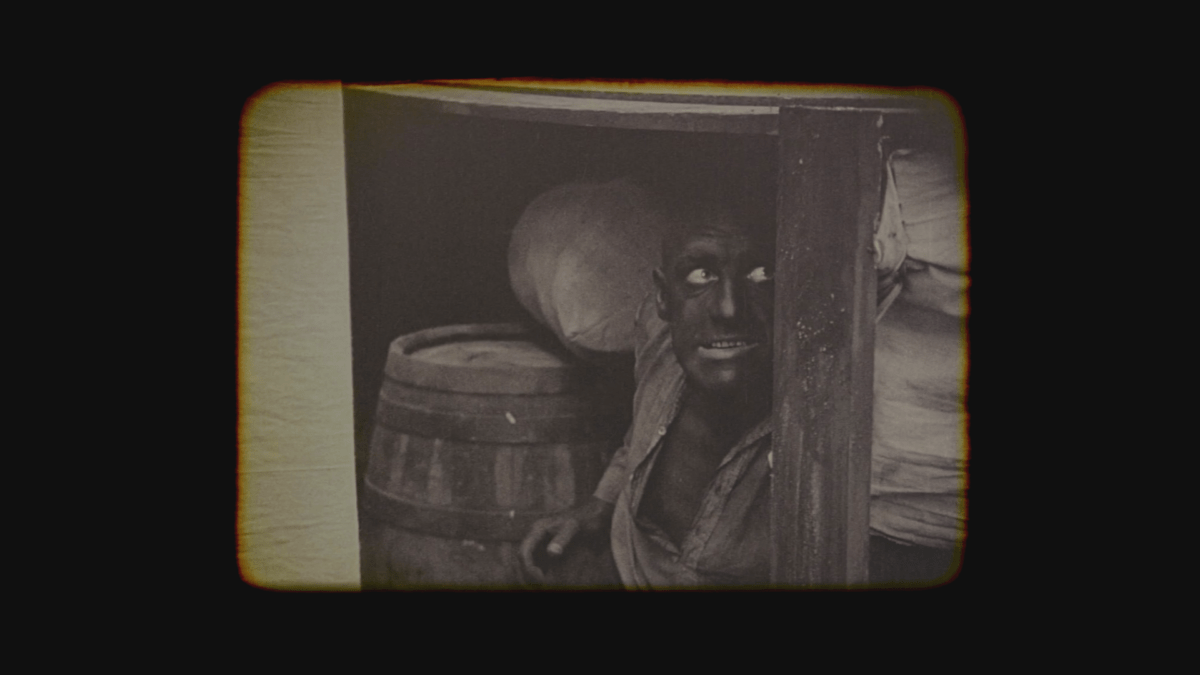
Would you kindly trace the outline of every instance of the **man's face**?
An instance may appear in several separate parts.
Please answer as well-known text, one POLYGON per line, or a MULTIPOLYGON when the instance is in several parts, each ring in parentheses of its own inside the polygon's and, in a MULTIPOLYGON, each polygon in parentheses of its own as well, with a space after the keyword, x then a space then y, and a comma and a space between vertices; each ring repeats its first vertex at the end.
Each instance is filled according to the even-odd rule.
POLYGON ((660 317, 669 322, 675 353, 691 384, 712 394, 727 394, 744 390, 749 386, 771 387, 773 347, 773 294, 774 242, 755 237, 728 215, 708 216, 671 239, 664 248, 663 268, 654 272, 660 317))

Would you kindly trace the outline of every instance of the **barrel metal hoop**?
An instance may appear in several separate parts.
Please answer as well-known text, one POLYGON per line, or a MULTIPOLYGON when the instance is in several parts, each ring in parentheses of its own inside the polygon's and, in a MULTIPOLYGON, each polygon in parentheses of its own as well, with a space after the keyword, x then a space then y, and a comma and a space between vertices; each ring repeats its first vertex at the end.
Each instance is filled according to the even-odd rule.
POLYGON ((501 415, 481 416, 466 416, 460 413, 437 411, 382 402, 377 411, 377 424, 402 432, 429 438, 497 444, 538 444, 577 443, 595 437, 621 420, 618 414, 583 417, 564 416, 560 417, 528 418, 501 415))
POLYGON ((573 389, 572 375, 573 369, 565 365, 551 367, 493 368, 470 365, 460 366, 427 362, 412 356, 414 351, 444 342, 470 338, 514 338, 531 336, 533 332, 520 324, 465 324, 430 329, 399 337, 392 343, 385 369, 387 375, 400 382, 422 387, 468 393, 501 394, 548 394, 563 393, 573 389))
POLYGON ((368 477, 364 479, 363 505, 370 514, 387 522, 395 527, 445 538, 456 538, 483 541, 521 541, 536 520, 553 512, 509 511, 505 512, 468 510, 410 502, 388 493, 373 484, 368 477))

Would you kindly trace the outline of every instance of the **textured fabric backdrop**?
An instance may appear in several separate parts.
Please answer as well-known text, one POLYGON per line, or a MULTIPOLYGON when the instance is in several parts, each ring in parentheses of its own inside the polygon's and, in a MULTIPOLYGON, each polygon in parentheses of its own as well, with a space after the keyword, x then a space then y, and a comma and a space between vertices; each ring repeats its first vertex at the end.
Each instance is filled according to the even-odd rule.
POLYGON ((360 586, 352 401, 348 235, 341 85, 335 84, 274 85, 258 93, 246 106, 242 121, 240 181, 239 313, 239 448, 238 559, 243 578, 252 585, 274 589, 354 590, 360 586))

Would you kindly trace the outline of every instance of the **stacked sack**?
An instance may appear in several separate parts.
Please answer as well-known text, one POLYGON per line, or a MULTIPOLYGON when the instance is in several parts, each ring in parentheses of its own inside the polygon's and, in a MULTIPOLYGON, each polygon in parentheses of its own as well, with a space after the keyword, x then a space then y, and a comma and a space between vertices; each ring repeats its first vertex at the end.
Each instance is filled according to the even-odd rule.
POLYGON ((881 283, 895 284, 894 302, 876 323, 875 392, 870 522, 871 532, 900 542, 945 549, 961 543, 966 525, 967 417, 965 406, 967 360, 966 331, 968 277, 967 206, 958 160, 948 154, 897 150, 888 159, 885 198, 876 239, 881 283))
POLYGON ((551 329, 568 349, 583 359, 601 361, 604 354, 634 352, 634 318, 641 300, 653 289, 652 271, 659 263, 664 223, 651 205, 649 192, 625 178, 605 183, 573 183, 557 187, 535 199, 524 212, 514 230, 509 249, 510 283, 520 303, 543 325, 551 329))
POLYGON ((950 316, 962 317, 967 316, 968 262, 966 193, 956 159, 949 154, 898 150, 890 155, 887 165, 887 183, 877 243, 886 235, 889 245, 883 246, 882 261, 877 266, 882 274, 899 266, 904 298, 909 302, 950 316))

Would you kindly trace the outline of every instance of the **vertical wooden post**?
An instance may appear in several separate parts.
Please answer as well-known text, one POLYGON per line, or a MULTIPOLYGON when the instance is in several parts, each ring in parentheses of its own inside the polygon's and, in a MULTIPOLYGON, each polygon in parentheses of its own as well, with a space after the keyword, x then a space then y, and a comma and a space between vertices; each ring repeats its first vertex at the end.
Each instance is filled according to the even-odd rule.
POLYGON ((779 180, 776 288, 772 523, 773 543, 772 580, 778 586, 843 587, 867 583, 868 525, 872 430, 874 320, 877 284, 871 250, 874 223, 880 208, 883 165, 879 147, 881 114, 877 112, 799 108, 781 108, 779 124, 779 180))

